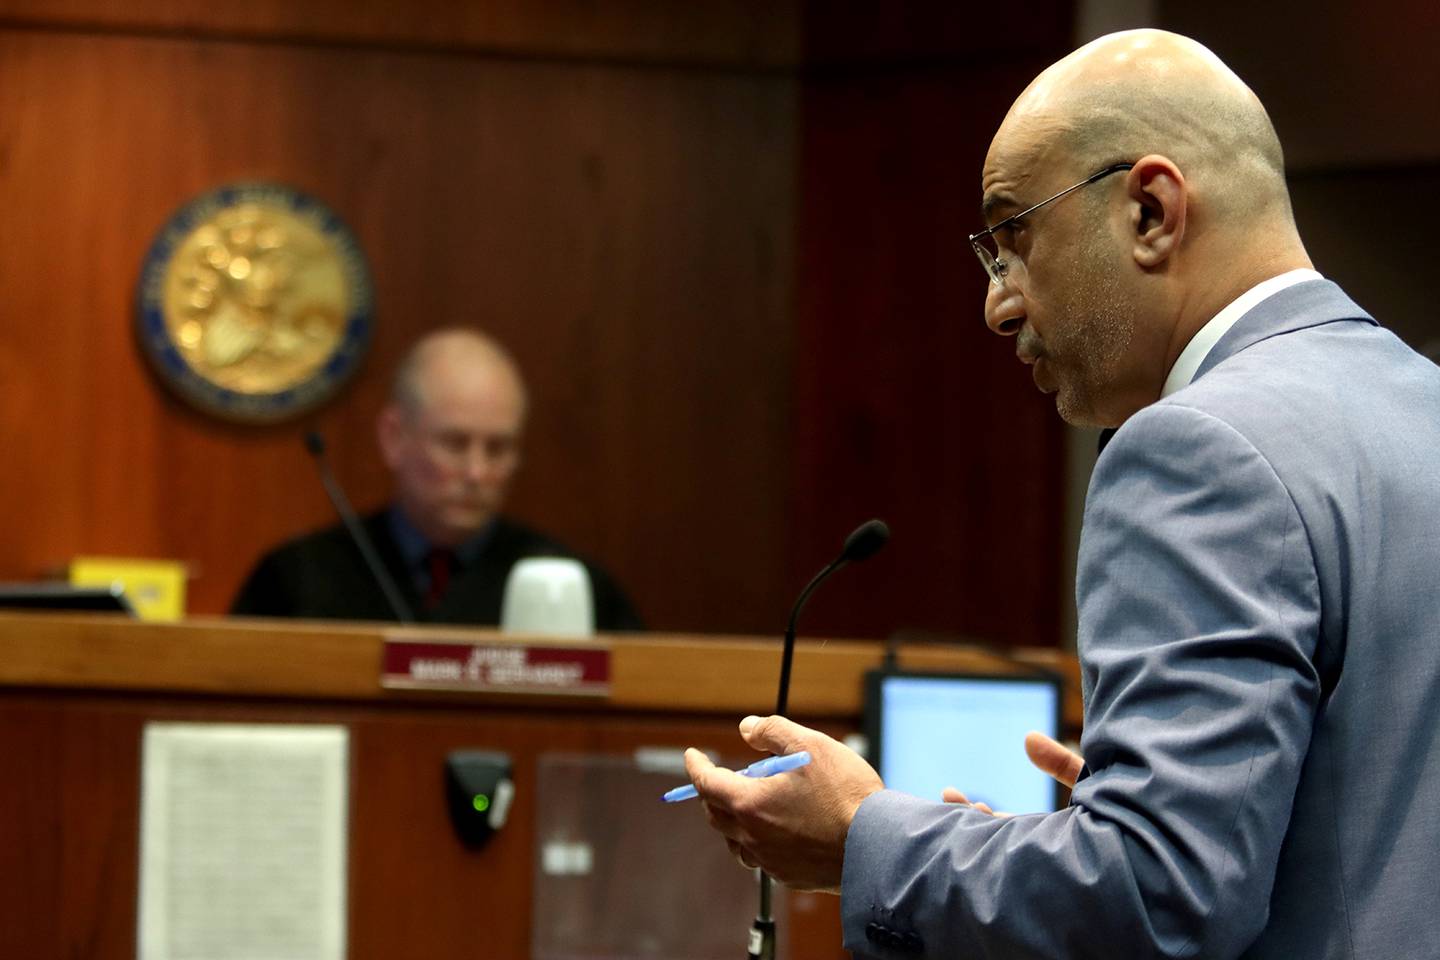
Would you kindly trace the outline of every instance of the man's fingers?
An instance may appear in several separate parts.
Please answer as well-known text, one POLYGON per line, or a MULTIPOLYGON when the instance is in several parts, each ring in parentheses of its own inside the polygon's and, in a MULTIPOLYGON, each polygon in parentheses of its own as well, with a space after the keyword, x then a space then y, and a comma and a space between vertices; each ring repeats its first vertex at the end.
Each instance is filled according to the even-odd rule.
POLYGON ((1067 748, 1057 741, 1043 734, 1036 732, 1029 732, 1025 739, 1025 749, 1028 757, 1036 767, 1068 787, 1073 787, 1078 779, 1084 762, 1082 757, 1067 748))
POLYGON ((726 843, 730 852, 740 864, 749 869, 755 869, 758 865, 748 850, 735 840, 726 838, 726 843))
POLYGON ((684 757, 684 766, 692 784, 698 784, 701 777, 706 771, 716 768, 714 764, 702 751, 692 747, 685 750, 684 757))
POLYGON ((941 798, 944 803, 970 804, 965 794, 956 788, 947 786, 942 791, 941 798))
POLYGON ((781 716, 772 715, 767 717, 747 716, 739 724, 740 734, 749 746, 759 751, 781 755, 805 750, 804 742, 812 731, 781 716))
POLYGON ((702 752, 694 748, 688 748, 684 756, 687 773, 700 796, 710 809, 730 815, 747 790, 753 790, 758 782, 744 777, 731 770, 717 766, 702 752))
POLYGON ((730 793, 725 790, 724 775, 736 776, 733 772, 718 767, 701 751, 695 748, 687 748, 684 755, 686 772, 701 797, 707 802, 707 806, 717 805, 728 808, 730 793))
POLYGON ((740 833, 740 827, 734 816, 730 813, 703 799, 700 802, 704 810, 709 824, 714 829, 727 837, 732 838, 740 833))

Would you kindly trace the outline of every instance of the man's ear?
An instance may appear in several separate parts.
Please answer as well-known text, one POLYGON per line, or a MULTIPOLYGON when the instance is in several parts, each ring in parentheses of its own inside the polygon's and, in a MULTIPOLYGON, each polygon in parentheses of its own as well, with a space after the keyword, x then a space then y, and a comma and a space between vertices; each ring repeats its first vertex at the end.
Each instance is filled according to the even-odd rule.
POLYGON ((1133 254, 1137 264, 1146 269, 1157 268, 1179 248, 1185 231, 1188 197, 1184 177, 1176 164, 1162 155, 1147 155, 1136 162, 1127 175, 1126 186, 1131 201, 1130 222, 1134 239, 1133 254))
POLYGON ((392 402, 386 405, 377 417, 376 424, 377 445, 387 466, 393 471, 401 459, 401 449, 405 441, 405 427, 402 411, 392 402))

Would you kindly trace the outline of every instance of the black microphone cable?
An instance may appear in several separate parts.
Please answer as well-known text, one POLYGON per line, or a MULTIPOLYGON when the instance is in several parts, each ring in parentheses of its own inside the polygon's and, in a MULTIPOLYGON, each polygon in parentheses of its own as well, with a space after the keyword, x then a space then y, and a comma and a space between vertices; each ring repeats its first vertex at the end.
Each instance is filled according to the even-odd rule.
POLYGON ((397 620, 404 625, 416 622, 414 616, 395 582, 385 567, 344 492, 329 467, 322 435, 316 429, 305 433, 304 441, 306 448, 315 460, 322 482, 333 506, 360 552, 367 567, 383 593, 397 620))

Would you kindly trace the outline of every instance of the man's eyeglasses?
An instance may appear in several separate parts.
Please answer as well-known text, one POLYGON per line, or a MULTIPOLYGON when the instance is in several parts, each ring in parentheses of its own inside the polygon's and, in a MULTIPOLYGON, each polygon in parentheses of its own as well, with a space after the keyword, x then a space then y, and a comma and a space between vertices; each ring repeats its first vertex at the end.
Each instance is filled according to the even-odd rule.
POLYGON ((999 256, 999 247, 994 234, 1013 225, 1017 221, 1050 203, 1080 188, 1098 181, 1114 173, 1132 168, 1134 163, 1119 163, 1106 168, 1019 213, 1005 219, 985 230, 969 236, 969 240, 992 283, 1001 286, 1008 267, 1007 261, 999 256))

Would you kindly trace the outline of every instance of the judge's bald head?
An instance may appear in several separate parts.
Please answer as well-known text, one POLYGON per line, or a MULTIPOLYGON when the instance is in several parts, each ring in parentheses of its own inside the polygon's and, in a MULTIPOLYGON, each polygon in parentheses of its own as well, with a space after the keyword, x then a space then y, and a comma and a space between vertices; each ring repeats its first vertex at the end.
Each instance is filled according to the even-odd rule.
POLYGON ((499 343, 473 328, 449 328, 431 332, 415 344, 397 367, 390 401, 380 414, 377 427, 381 452, 394 477, 398 505, 433 546, 455 547, 478 534, 500 512, 521 458, 521 444, 527 404, 525 387, 517 364, 499 343))
POLYGON ((1255 94, 1210 50, 1188 38, 1156 30, 1137 30, 1100 37, 1046 69, 1014 101, 992 142, 982 177, 986 221, 991 226, 1102 170, 1121 164, 1131 165, 997 232, 995 239, 1006 262, 1003 283, 991 285, 986 303, 986 322, 998 333, 1017 336, 1017 354, 1035 367, 1036 385, 1057 395, 1057 408, 1071 422, 1115 425, 1158 396, 1167 370, 1195 330, 1236 295, 1262 279, 1308 263, 1294 226, 1284 176, 1283 152, 1268 116, 1255 94))

